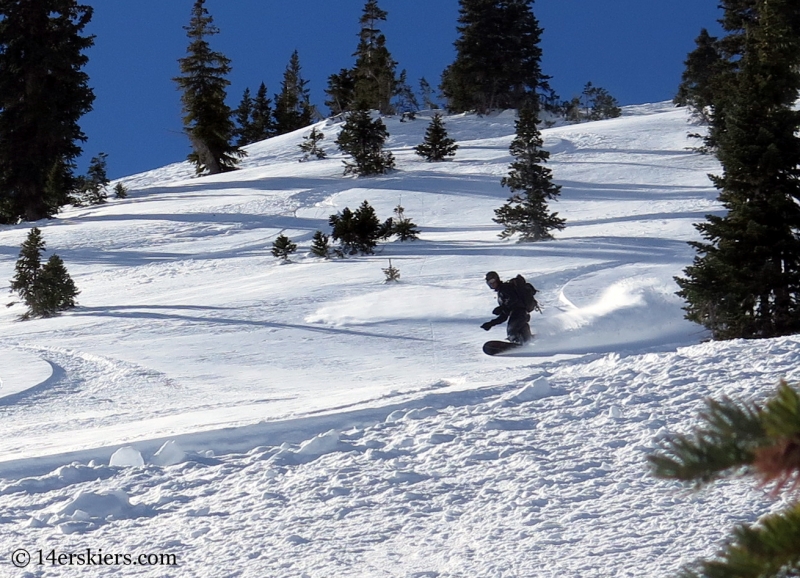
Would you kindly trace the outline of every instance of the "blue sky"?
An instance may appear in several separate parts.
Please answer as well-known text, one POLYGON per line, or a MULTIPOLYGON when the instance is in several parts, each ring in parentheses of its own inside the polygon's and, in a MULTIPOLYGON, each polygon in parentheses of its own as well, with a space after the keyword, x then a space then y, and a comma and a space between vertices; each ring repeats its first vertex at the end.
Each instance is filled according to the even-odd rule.
MULTIPOLYGON (((78 172, 85 172, 88 159, 100 152, 108 153, 108 176, 118 178, 185 159, 190 147, 182 132, 180 95, 171 79, 179 73, 177 60, 185 55, 188 40, 182 27, 188 24, 193 0, 82 0, 95 9, 88 31, 96 36, 86 69, 96 96, 93 110, 80 121, 87 138, 78 172)), ((717 0, 606 0, 537 0, 532 7, 542 27, 543 71, 552 77, 551 84, 564 100, 580 93, 587 80, 608 90, 622 105, 669 100, 673 98, 686 58, 702 26, 719 33, 717 0)), ((233 61, 227 104, 237 107, 245 87, 255 91, 263 80, 271 96, 279 90, 283 72, 294 49, 298 50, 304 78, 309 81, 313 102, 327 115, 323 92, 329 75, 353 64, 360 16, 365 0, 306 0, 299 2, 268 0, 207 0, 206 6, 221 32, 209 42, 233 61)), ((459 0, 380 0, 379 4, 389 15, 381 27, 399 70, 406 69, 410 83, 415 89, 421 76, 437 87, 442 70, 453 61, 459 0)))

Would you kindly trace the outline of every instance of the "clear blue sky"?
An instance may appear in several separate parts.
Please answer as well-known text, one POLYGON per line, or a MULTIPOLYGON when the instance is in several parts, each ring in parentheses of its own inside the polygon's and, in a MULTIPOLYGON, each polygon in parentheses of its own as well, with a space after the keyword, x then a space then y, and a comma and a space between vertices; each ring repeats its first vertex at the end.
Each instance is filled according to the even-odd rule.
MULTIPOLYGON (((82 0, 95 9, 88 31, 96 36, 86 69, 96 96, 94 110, 82 118, 81 125, 88 137, 78 169, 83 174, 90 158, 100 152, 108 153, 108 176, 118 178, 185 159, 190 147, 182 132, 180 95, 171 79, 179 73, 177 60, 185 55, 188 40, 182 27, 188 24, 193 0, 82 0)), ((702 26, 719 33, 717 0, 537 0, 532 6, 542 28, 543 71, 552 77, 551 83, 563 100, 579 94, 587 81, 607 89, 622 105, 668 100, 674 96, 686 58, 702 26)), ((329 111, 322 105, 328 76, 353 65, 360 16, 365 0, 207 0, 206 5, 221 33, 211 38, 212 48, 232 59, 228 105, 236 108, 246 87, 255 91, 263 80, 271 96, 279 91, 283 72, 294 49, 298 50, 304 78, 309 81, 313 101, 325 115, 329 111)), ((421 76, 437 87, 442 70, 453 61, 459 0, 379 0, 380 7, 389 13, 381 27, 399 70, 407 69, 410 84, 416 89, 421 76)))

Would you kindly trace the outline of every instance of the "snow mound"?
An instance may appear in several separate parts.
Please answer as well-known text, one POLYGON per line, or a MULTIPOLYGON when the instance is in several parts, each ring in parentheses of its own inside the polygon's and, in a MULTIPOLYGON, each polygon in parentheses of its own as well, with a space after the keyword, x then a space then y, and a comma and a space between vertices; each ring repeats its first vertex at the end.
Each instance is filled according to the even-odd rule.
POLYGON ((162 445, 152 458, 151 463, 164 467, 178 464, 182 462, 186 459, 186 454, 180 446, 173 440, 169 440, 162 445))
POLYGON ((116 467, 140 467, 144 466, 144 460, 140 452, 131 446, 126 446, 115 451, 110 458, 109 465, 116 467))

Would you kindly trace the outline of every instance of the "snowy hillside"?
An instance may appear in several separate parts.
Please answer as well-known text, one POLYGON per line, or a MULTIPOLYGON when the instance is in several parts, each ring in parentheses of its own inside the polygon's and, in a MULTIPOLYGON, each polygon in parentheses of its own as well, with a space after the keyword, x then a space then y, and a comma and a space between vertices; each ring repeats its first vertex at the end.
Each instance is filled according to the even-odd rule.
MULTIPOLYGON (((644 458, 668 432, 686 431, 707 396, 764 396, 783 378, 798 379, 798 338, 705 344, 701 328, 684 320, 673 277, 692 261, 693 224, 719 209, 707 174, 719 170, 713 157, 691 154, 687 112, 665 103, 626 108, 623 118, 547 129, 543 133, 561 198, 556 207, 569 226, 554 241, 523 245, 499 240, 493 212, 509 195, 498 183, 508 170, 514 115, 447 117, 444 123, 461 148, 453 161, 427 164, 413 153, 429 121, 424 114, 413 122, 386 121, 398 171, 380 178, 342 178, 342 158, 333 145, 338 124, 321 122, 329 160, 298 163, 304 130, 250 146, 241 171, 197 179, 186 162, 123 179, 131 196, 99 207, 72 208, 40 226, 49 250, 61 256, 80 290, 78 308, 58 318, 18 322, 21 304, 0 310, 0 535, 2 576, 71 576, 79 565, 86 576, 411 577, 502 576, 569 577, 666 576, 697 556, 711 555, 734 523, 754 520, 774 506, 763 491, 732 482, 696 495, 649 476, 644 458), (373 256, 324 261, 307 254, 315 230, 328 231, 328 216, 366 200, 386 219, 398 203, 423 232, 419 241, 384 243, 373 256), (487 334, 478 327, 491 317, 495 297, 482 280, 489 269, 506 278, 520 272, 537 286, 544 315, 533 314, 535 342, 512 355, 490 358, 480 352, 483 341, 505 337, 500 327, 487 334), (289 264, 271 256, 272 242, 282 233, 301 246, 289 264), (399 284, 383 282, 389 258, 402 275, 399 284), (107 561, 85 556, 88 549, 114 555, 107 561)), ((31 226, 0 227, 0 290, 7 292, 20 246, 31 226)))

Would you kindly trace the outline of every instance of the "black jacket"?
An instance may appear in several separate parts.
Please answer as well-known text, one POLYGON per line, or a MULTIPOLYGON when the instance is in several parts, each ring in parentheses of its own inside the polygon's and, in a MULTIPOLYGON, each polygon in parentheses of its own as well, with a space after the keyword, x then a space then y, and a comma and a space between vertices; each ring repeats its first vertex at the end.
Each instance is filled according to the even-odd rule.
POLYGON ((521 313, 527 314, 524 302, 520 297, 515 287, 509 282, 502 282, 497 291, 498 307, 495 308, 492 313, 498 316, 489 323, 494 326, 504 323, 509 317, 514 310, 521 310, 521 313))

